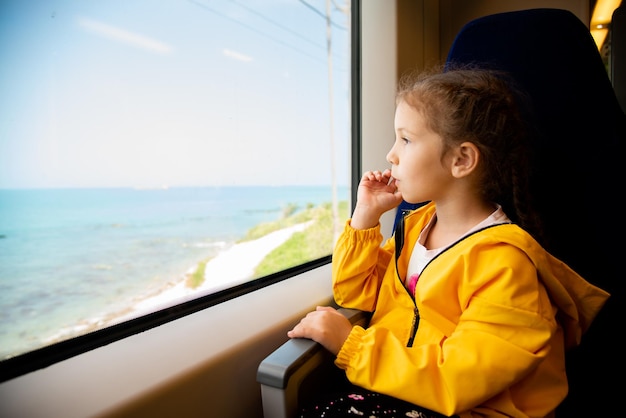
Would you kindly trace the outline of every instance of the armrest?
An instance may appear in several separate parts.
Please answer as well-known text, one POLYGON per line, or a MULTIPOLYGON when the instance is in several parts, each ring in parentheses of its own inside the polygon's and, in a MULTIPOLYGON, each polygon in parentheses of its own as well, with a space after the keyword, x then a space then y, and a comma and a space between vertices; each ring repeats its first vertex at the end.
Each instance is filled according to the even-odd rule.
MULTIPOLYGON (((259 366, 257 373, 257 380, 261 385, 264 418, 290 418, 296 415, 299 403, 308 391, 302 391, 306 387, 311 387, 315 393, 316 381, 330 373, 341 371, 334 366, 334 358, 323 346, 309 339, 292 339, 287 341, 262 361, 259 366)), ((366 325, 369 319, 369 314, 359 310, 340 308, 339 311, 347 317, 353 325, 366 325)), ((324 386, 334 379, 324 378, 324 386)))

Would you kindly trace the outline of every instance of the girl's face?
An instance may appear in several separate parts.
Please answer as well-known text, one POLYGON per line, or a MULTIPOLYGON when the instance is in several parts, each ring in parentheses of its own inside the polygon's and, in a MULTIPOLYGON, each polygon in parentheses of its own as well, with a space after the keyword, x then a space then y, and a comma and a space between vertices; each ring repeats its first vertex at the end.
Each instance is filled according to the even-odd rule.
POLYGON ((441 137, 427 128, 423 115, 402 100, 396 108, 395 119, 395 143, 387 155, 387 159, 392 165, 392 175, 396 180, 396 186, 406 201, 412 203, 417 203, 429 200, 438 200, 448 188, 453 178, 450 170, 444 166, 446 159, 442 159, 443 142, 441 137))

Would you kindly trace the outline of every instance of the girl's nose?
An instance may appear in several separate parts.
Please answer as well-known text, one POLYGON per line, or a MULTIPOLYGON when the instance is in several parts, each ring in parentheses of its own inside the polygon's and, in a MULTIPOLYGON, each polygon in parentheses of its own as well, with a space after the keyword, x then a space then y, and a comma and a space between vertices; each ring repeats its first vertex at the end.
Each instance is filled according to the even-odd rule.
POLYGON ((397 159, 394 152, 394 147, 392 147, 386 156, 386 161, 393 165, 396 165, 397 161, 397 159))

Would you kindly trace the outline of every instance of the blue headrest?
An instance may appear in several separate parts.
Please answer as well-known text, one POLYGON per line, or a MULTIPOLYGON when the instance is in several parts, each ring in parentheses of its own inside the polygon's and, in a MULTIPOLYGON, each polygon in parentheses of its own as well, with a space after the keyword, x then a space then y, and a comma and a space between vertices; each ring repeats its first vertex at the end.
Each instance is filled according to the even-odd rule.
POLYGON ((447 57, 447 65, 458 63, 470 63, 507 71, 530 96, 535 114, 535 120, 539 134, 533 146, 534 157, 531 178, 535 203, 545 225, 549 249, 584 274, 592 274, 597 268, 596 261, 585 261, 587 252, 586 245, 597 243, 607 236, 594 217, 616 202, 620 191, 614 182, 624 178, 621 162, 626 134, 626 119, 620 107, 600 55, 587 27, 571 12, 558 9, 531 9, 487 16, 471 21, 462 28, 455 39, 447 57), (581 226, 590 230, 580 232, 581 226))

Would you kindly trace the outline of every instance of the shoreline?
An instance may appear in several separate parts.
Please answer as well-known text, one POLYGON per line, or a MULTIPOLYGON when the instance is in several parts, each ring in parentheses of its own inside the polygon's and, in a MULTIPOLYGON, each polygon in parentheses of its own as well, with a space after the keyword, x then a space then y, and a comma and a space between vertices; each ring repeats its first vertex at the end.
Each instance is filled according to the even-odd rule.
POLYGON ((249 281, 253 274, 256 267, 262 262, 264 258, 290 238, 294 233, 302 231, 309 227, 314 221, 308 221, 272 232, 254 240, 241 242, 224 249, 206 263, 204 274, 204 280, 196 289, 186 286, 187 277, 195 272, 199 265, 194 266, 178 278, 167 283, 161 289, 137 299, 133 304, 122 310, 86 320, 70 328, 62 330, 57 334, 47 339, 48 343, 58 342, 75 336, 124 322, 163 309, 249 281))

